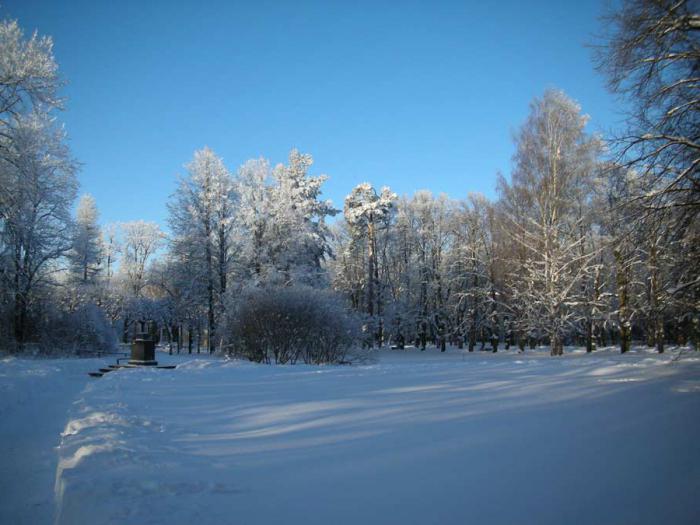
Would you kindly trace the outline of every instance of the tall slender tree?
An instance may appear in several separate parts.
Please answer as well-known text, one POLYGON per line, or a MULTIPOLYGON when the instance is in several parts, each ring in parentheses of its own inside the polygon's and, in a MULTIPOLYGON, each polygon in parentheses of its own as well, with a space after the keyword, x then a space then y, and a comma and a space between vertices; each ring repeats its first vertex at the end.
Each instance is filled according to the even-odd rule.
POLYGON ((101 268, 101 262, 102 256, 101 251, 102 245, 101 232, 98 222, 98 211, 94 198, 87 193, 80 198, 77 209, 73 237, 73 246, 69 256, 73 277, 75 281, 85 284, 94 280, 101 268))
POLYGON ((211 149, 206 148, 195 152, 193 160, 187 165, 188 176, 180 179, 179 186, 168 205, 170 216, 169 221, 173 234, 171 241, 171 250, 188 254, 199 261, 186 261, 189 267, 196 269, 199 265, 201 269, 190 277, 194 280, 200 280, 205 294, 203 301, 206 310, 207 350, 213 352, 217 323, 224 303, 223 295, 226 291, 232 252, 232 233, 234 222, 235 201, 234 183, 228 170, 221 159, 211 149))

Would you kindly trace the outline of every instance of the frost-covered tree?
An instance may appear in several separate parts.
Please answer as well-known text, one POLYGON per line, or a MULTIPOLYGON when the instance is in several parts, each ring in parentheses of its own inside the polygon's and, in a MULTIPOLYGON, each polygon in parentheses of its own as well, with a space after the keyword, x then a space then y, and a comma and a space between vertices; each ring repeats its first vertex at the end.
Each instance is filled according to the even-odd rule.
POLYGON ((661 208, 682 206, 687 214, 696 215, 700 212, 700 85, 698 79, 698 65, 700 61, 700 6, 694 0, 625 0, 605 17, 607 31, 596 55, 598 67, 607 76, 609 87, 612 91, 625 97, 631 108, 626 132, 619 139, 623 162, 629 167, 634 167, 643 178, 645 204, 653 210, 661 208))
POLYGON ((247 271, 247 277, 251 279, 258 284, 265 281, 272 263, 268 241, 273 218, 273 211, 271 191, 272 182, 270 164, 265 158, 247 160, 238 170, 236 180, 236 190, 239 197, 239 212, 237 216, 237 223, 243 264, 247 271))
POLYGON ((151 284, 148 279, 148 268, 156 253, 163 245, 165 236, 158 225, 154 223, 138 220, 120 224, 120 237, 121 259, 119 267, 119 279, 121 284, 120 311, 123 318, 123 342, 128 342, 129 330, 135 320, 142 316, 144 311, 143 304, 148 299, 147 288, 151 284))
POLYGON ((453 311, 455 327, 460 337, 466 335, 469 351, 473 351, 478 339, 484 344, 486 339, 494 341, 493 336, 498 337, 499 323, 497 294, 495 278, 496 274, 496 257, 492 224, 493 211, 490 204, 484 196, 472 193, 454 213, 451 222, 451 233, 453 237, 453 249, 450 254, 450 284, 455 292, 453 311))
POLYGON ((76 167, 65 144, 65 134, 47 114, 36 112, 29 115, 16 117, 3 140, 4 145, 0 163, 3 183, 0 187, 0 247, 7 265, 1 274, 4 288, 12 292, 14 337, 20 345, 28 338, 28 315, 41 287, 51 282, 59 261, 72 247, 72 221, 70 209, 77 192, 76 167))
POLYGON ((378 238, 381 230, 386 230, 389 226, 397 197, 388 187, 384 187, 379 194, 369 183, 362 183, 354 188, 345 200, 344 217, 352 233, 354 242, 363 243, 366 248, 367 265, 364 281, 366 291, 365 302, 366 307, 365 311, 372 322, 376 321, 373 338, 380 346, 384 342, 382 309, 383 301, 379 276, 379 263, 378 238))
POLYGON ((114 275, 115 268, 120 250, 120 246, 118 236, 119 229, 118 224, 108 224, 103 230, 101 236, 101 244, 100 251, 104 260, 104 278, 109 283, 114 275))
POLYGON ((448 329, 451 323, 447 315, 447 305, 449 298, 449 288, 446 264, 446 256, 451 243, 449 227, 449 218, 452 212, 452 204, 444 194, 436 198, 429 191, 423 190, 416 193, 411 200, 402 202, 399 207, 407 206, 410 210, 407 214, 411 217, 414 226, 413 245, 415 252, 412 264, 415 274, 413 282, 419 285, 414 296, 418 336, 423 349, 428 338, 434 340, 444 352, 448 329))
POLYGON ((270 241, 275 267, 286 283, 318 284, 322 274, 321 263, 331 254, 328 228, 325 218, 334 216, 337 212, 330 201, 320 199, 322 185, 327 179, 326 175, 310 176, 309 170, 313 163, 313 157, 293 149, 290 153, 287 165, 277 165, 271 174, 275 182, 271 190, 273 218, 270 241))
POLYGON ((58 67, 54 59, 52 49, 53 45, 52 38, 45 36, 41 37, 35 32, 30 38, 26 39, 16 20, 2 20, 0 24, 0 124, 4 127, 13 126, 13 118, 29 113, 35 108, 51 109, 61 107, 61 101, 57 94, 61 81, 58 75, 58 67))
POLYGON ((206 305, 207 345, 209 352, 213 351, 217 322, 224 304, 223 297, 227 288, 231 262, 236 200, 233 180, 222 160, 209 147, 195 152, 193 160, 187 165, 188 176, 180 179, 179 187, 168 204, 170 216, 169 221, 173 234, 171 241, 171 252, 191 255, 185 262, 194 272, 189 277, 200 285, 189 287, 205 291, 201 302, 206 305))
POLYGON ((4 20, 0 22, 0 260, 2 264, 3 304, 12 320, 8 336, 17 340, 21 344, 30 336, 28 322, 29 311, 38 303, 38 290, 52 279, 57 261, 65 254, 70 221, 69 209, 76 192, 75 166, 66 147, 64 133, 55 123, 51 111, 61 106, 57 93, 61 83, 52 51, 52 39, 34 34, 27 39, 16 21, 4 20))
POLYGON ((532 103, 530 115, 516 137, 515 167, 511 183, 501 180, 501 196, 506 201, 513 195, 522 195, 526 206, 518 208, 526 214, 523 218, 510 217, 511 239, 521 244, 529 253, 520 271, 524 278, 520 292, 522 300, 529 302, 535 308, 528 308, 533 322, 541 323, 550 340, 552 355, 562 355, 563 339, 569 326, 576 321, 580 299, 580 282, 595 253, 586 248, 585 214, 578 214, 577 205, 589 199, 590 183, 594 174, 601 146, 599 140, 586 134, 584 130, 587 118, 580 113, 580 107, 560 91, 547 91, 542 99, 537 99, 532 103))
POLYGON ((121 224, 121 259, 120 272, 125 279, 129 292, 135 297, 139 297, 146 285, 146 272, 149 262, 163 243, 165 237, 157 224, 140 220, 121 224))
POLYGON ((647 235, 653 240, 641 256, 647 267, 648 324, 655 326, 653 339, 661 351, 665 321, 675 316, 675 323, 684 327, 678 333, 687 333, 695 340, 700 339, 700 265, 687 264, 690 254, 697 254, 700 241, 700 86, 698 74, 700 59, 700 5, 694 0, 624 0, 606 15, 606 30, 596 52, 597 67, 607 77, 610 91, 621 96, 629 109, 626 127, 614 141, 617 163, 634 177, 633 192, 626 203, 628 218, 637 237, 647 235), (665 274, 674 285, 661 285, 665 274))
POLYGON ((91 195, 87 194, 81 197, 77 207, 73 237, 73 246, 69 256, 73 280, 86 284, 94 280, 101 268, 102 246, 101 232, 98 222, 98 210, 94 199, 91 195))
POLYGON ((242 263, 248 277, 258 284, 276 284, 289 285, 293 283, 313 285, 323 284, 325 275, 322 263, 331 256, 330 233, 325 219, 337 213, 330 201, 321 200, 321 187, 327 179, 326 175, 312 176, 308 172, 313 163, 312 156, 291 150, 287 165, 279 164, 272 170, 268 161, 264 159, 249 160, 238 169, 237 190, 240 200, 237 222, 239 227, 240 248, 244 259, 242 263))

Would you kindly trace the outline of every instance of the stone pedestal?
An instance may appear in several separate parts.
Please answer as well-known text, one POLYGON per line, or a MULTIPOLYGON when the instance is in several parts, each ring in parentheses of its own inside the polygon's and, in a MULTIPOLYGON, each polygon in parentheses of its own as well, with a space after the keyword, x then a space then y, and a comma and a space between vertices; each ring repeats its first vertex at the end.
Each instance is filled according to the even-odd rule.
POLYGON ((155 359, 155 342, 149 339, 144 339, 140 338, 133 341, 131 347, 131 354, 129 364, 145 366, 153 366, 157 365, 157 361, 155 359))

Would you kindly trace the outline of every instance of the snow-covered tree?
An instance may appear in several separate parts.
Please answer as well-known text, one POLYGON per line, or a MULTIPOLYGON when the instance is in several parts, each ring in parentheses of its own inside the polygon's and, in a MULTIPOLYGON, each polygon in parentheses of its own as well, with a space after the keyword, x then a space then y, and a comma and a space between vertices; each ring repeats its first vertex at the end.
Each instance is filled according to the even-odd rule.
POLYGON ((155 284, 149 282, 148 275, 149 264, 153 260, 156 253, 164 244, 165 236, 158 225, 154 223, 138 220, 120 224, 120 237, 121 259, 119 267, 120 295, 118 299, 119 306, 118 310, 123 320, 123 329, 122 336, 123 342, 128 342, 129 331, 135 321, 142 318, 147 308, 142 306, 149 301, 148 287, 155 284))
POLYGON ((66 146, 64 132, 54 121, 51 112, 62 105, 56 94, 61 84, 52 51, 52 39, 34 34, 27 39, 15 20, 2 20, 0 24, 0 275, 3 290, 2 309, 12 317, 12 331, 6 335, 22 344, 32 333, 28 325, 30 309, 38 305, 38 290, 52 279, 57 263, 69 247, 70 207, 76 191, 75 166, 66 146))
POLYGON ((453 249, 449 256, 450 284, 454 289, 453 311, 455 328, 460 337, 467 337, 469 351, 473 351, 479 337, 484 345, 487 338, 493 342, 492 336, 498 337, 499 328, 497 292, 495 279, 496 271, 496 257, 491 221, 493 214, 492 206, 484 196, 477 194, 470 194, 467 199, 455 212, 451 221, 451 232, 453 239, 453 249))
POLYGON ((247 271, 247 277, 258 283, 266 281, 271 262, 269 244, 270 230, 272 226, 273 214, 271 190, 272 181, 270 164, 265 158, 247 160, 238 170, 236 180, 236 190, 239 197, 239 210, 237 216, 238 233, 243 264, 247 271))
POLYGON ((700 6, 693 0, 626 0, 616 5, 606 16, 606 29, 596 55, 598 69, 607 77, 609 89, 624 100, 629 110, 625 128, 614 140, 617 163, 634 178, 634 192, 624 204, 635 236, 641 238, 647 235, 653 240, 641 256, 647 268, 648 324, 655 326, 653 339, 661 351, 665 319, 676 317, 676 322, 684 326, 678 333, 689 333, 694 340, 700 340, 700 265, 687 264, 691 253, 697 254, 700 241, 700 87, 698 80, 698 64, 700 60, 700 6), (661 284, 665 275, 672 276, 668 286, 661 284))
POLYGON ((312 156, 291 150, 287 165, 280 164, 271 169, 268 161, 264 159, 249 160, 238 169, 236 189, 240 199, 237 219, 240 248, 243 258, 242 264, 248 277, 258 284, 288 285, 292 283, 314 285, 323 284, 325 273, 321 263, 331 256, 330 235, 326 219, 336 213, 331 203, 320 199, 322 185, 327 179, 326 175, 310 176, 309 170, 313 162, 312 156))
POLYGON ((533 323, 538 322, 549 336, 552 355, 562 355, 563 339, 568 327, 575 322, 578 311, 575 307, 580 301, 580 282, 595 254, 586 247, 585 215, 577 213, 576 206, 589 198, 590 182, 595 173, 597 160, 601 148, 600 141, 584 132, 587 117, 580 114, 580 107, 560 91, 547 91, 542 99, 536 99, 531 106, 531 113, 516 138, 517 149, 511 183, 501 180, 502 197, 505 201, 512 195, 521 194, 526 200, 524 220, 510 216, 511 238, 530 252, 521 269, 524 280, 520 298, 536 307, 529 309, 533 323))
POLYGON ((20 345, 26 340, 29 308, 33 305, 38 289, 51 281, 58 262, 72 247, 72 221, 70 209, 77 192, 76 168, 66 146, 64 133, 48 115, 36 112, 26 116, 18 116, 6 135, 0 162, 3 183, 0 187, 0 247, 7 265, 2 273, 3 288, 11 290, 14 316, 14 336, 20 345))
POLYGON ((366 247, 367 265, 364 281, 366 292, 365 300, 366 312, 372 322, 378 323, 374 327, 374 341, 380 345, 384 342, 382 309, 383 299, 380 292, 379 267, 378 260, 379 254, 377 241, 380 230, 386 230, 389 226, 397 197, 388 187, 383 187, 379 194, 369 183, 362 183, 354 188, 345 200, 344 217, 352 233, 354 242, 364 243, 366 247))
POLYGON ((227 287, 231 261, 236 200, 233 180, 222 160, 209 147, 195 152, 193 160, 187 165, 188 176, 180 179, 179 187, 168 205, 170 216, 169 221, 173 234, 171 241, 171 251, 192 256, 184 262, 195 271, 189 277, 200 285, 190 288, 202 290, 205 295, 201 302, 206 305, 207 335, 208 351, 213 351, 217 322, 224 304, 223 297, 227 287))
POLYGON ((121 224, 121 257, 120 272, 126 281, 127 287, 133 297, 139 297, 147 284, 146 277, 146 272, 149 262, 163 243, 165 237, 157 224, 140 220, 121 224))
POLYGON ((1 20, 0 25, 0 125, 5 127, 14 125, 11 119, 30 112, 35 108, 53 109, 61 106, 61 101, 57 94, 61 81, 58 75, 58 67, 54 59, 52 49, 53 45, 52 38, 45 36, 41 37, 35 32, 29 39, 25 38, 23 31, 15 20, 1 20))
POLYGON ((90 194, 85 194, 80 199, 77 207, 73 237, 73 246, 69 256, 71 270, 74 280, 86 284, 92 281, 101 269, 102 249, 101 233, 98 222, 98 210, 94 199, 90 194))
POLYGON ((293 149, 290 153, 287 165, 277 165, 271 174, 275 182, 271 190, 273 220, 269 239, 275 267, 286 283, 318 284, 322 273, 321 263, 332 254, 330 249, 329 232, 325 218, 334 216, 337 212, 329 200, 320 200, 322 184, 328 179, 326 175, 312 176, 308 174, 313 162, 312 156, 293 149))
POLYGON ((103 262, 104 268, 104 278, 109 283, 114 275, 115 267, 120 250, 120 246, 118 236, 119 227, 118 224, 108 224, 103 230, 101 236, 101 244, 100 251, 104 260, 103 262))
POLYGON ((652 210, 683 207, 685 215, 696 216, 700 211, 700 89, 697 72, 700 59, 700 6, 694 0, 625 0, 606 16, 607 32, 597 51, 598 68, 607 76, 609 88, 615 93, 624 96, 631 107, 626 132, 618 138, 624 165, 635 168, 644 181, 644 202, 652 210))

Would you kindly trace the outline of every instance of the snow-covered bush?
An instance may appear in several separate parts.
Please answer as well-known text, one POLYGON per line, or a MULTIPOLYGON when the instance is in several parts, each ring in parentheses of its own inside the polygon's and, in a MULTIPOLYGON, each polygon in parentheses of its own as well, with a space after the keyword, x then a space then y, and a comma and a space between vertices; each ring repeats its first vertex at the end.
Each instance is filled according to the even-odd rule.
POLYGON ((116 342, 116 335, 113 328, 101 309, 93 303, 86 303, 69 312, 57 312, 53 315, 47 316, 45 324, 40 331, 40 335, 38 343, 39 350, 44 353, 66 352, 80 354, 112 350, 116 342))
MULTIPOLYGON (((116 335, 103 310, 92 302, 87 302, 73 309, 61 308, 58 302, 49 298, 32 306, 25 324, 33 335, 20 345, 8 332, 0 341, 0 351, 47 355, 64 354, 87 354, 112 350, 116 343, 116 335)), ((6 325, 12 319, 5 316, 6 325)))
POLYGON ((340 297, 331 292, 303 286, 255 288, 244 290, 226 326, 227 346, 228 352, 257 362, 295 363, 300 359, 306 363, 322 364, 342 362, 350 348, 355 344, 359 333, 359 324, 354 316, 347 312, 340 297))

